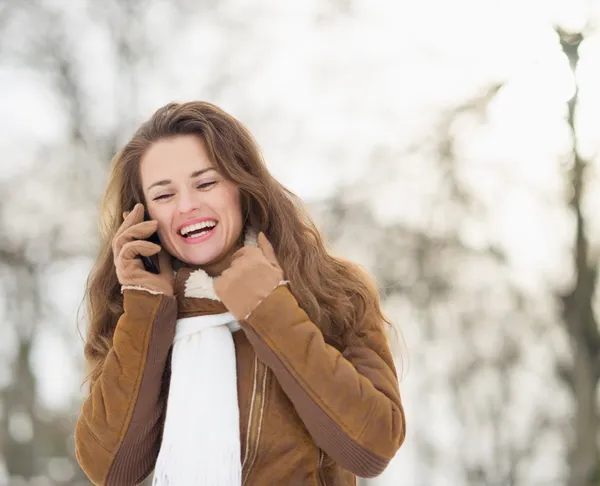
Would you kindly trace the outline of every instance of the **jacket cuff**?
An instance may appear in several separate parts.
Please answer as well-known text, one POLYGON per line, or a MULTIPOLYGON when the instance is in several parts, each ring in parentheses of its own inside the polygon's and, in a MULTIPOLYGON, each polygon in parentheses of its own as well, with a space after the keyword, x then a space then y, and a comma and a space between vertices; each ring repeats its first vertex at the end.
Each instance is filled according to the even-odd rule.
POLYGON ((280 287, 289 285, 289 281, 287 280, 282 280, 273 288, 267 297, 259 302, 258 303, 253 310, 246 315, 243 319, 243 320, 247 321, 254 312, 262 303, 266 300, 280 287))
POLYGON ((142 286, 132 285, 122 285, 121 287, 121 291, 122 295, 126 290, 135 290, 144 291, 154 295, 158 295, 165 294, 161 291, 156 291, 142 286))

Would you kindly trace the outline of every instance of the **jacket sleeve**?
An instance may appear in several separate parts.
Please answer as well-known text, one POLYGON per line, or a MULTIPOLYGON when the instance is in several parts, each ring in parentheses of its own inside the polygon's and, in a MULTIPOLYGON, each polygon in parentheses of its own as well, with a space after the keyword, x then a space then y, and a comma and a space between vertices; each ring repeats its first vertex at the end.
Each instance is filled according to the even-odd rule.
POLYGON ((154 466, 160 445, 165 399, 161 390, 166 363, 174 333, 177 314, 177 305, 174 297, 152 294, 139 290, 124 290, 124 312, 117 324, 114 334, 112 347, 105 360, 100 377, 93 383, 89 394, 85 400, 75 430, 76 459, 94 485, 113 485, 124 486, 137 484, 150 474, 154 466))
POLYGON ((361 477, 374 477, 381 474, 402 444, 405 436, 405 420, 394 363, 380 322, 361 322, 361 338, 354 339, 342 353, 326 343, 320 330, 308 317, 286 286, 280 286, 273 291, 252 313, 242 325, 259 358, 272 370, 317 445, 342 467, 361 477))

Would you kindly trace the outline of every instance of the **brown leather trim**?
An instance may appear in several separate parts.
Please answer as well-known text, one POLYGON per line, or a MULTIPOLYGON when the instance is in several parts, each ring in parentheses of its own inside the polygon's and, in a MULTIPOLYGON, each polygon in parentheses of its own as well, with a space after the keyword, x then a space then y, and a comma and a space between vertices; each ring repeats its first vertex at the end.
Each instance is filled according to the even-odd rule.
POLYGON ((315 402, 287 368, 284 363, 274 351, 266 344, 262 338, 245 320, 241 324, 256 352, 274 372, 281 386, 293 403, 297 411, 318 447, 328 451, 331 458, 341 466, 364 478, 375 477, 384 471, 390 460, 379 456, 362 446, 346 434, 342 428, 315 402))
POLYGON ((255 405, 256 391, 258 384, 257 376, 258 370, 257 362, 258 358, 255 354, 254 361, 254 369, 253 378, 252 393, 250 401, 250 405, 248 417, 248 425, 246 431, 246 445, 245 450, 243 455, 242 466, 243 470, 246 466, 251 446, 250 440, 251 438, 251 432, 253 420, 253 413, 255 405))
POLYGON ((268 370, 267 366, 255 357, 255 386, 251 403, 251 408, 248 429, 248 438, 246 442, 247 446, 242 467, 244 469, 242 485, 246 484, 248 480, 250 472, 257 459, 260 442, 263 421, 266 404, 266 399, 268 375, 268 370))
POLYGON ((160 445, 160 437, 162 432, 163 414, 165 407, 165 397, 161 395, 162 382, 168 355, 173 339, 177 317, 177 306, 175 297, 164 296, 157 307, 154 315, 148 347, 140 384, 135 400, 135 404, 129 423, 125 425, 126 431, 107 475, 106 484, 118 486, 138 484, 151 472, 154 466, 160 445))
POLYGON ((224 313, 228 311, 224 304, 220 301, 204 298, 184 297, 178 296, 178 318, 218 314, 224 313))

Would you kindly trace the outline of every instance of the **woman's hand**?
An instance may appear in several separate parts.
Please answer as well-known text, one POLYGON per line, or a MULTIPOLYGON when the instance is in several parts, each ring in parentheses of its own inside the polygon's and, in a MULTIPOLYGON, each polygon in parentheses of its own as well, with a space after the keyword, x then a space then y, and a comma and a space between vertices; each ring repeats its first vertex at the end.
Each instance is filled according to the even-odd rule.
POLYGON ((114 237, 112 246, 117 276, 120 284, 126 288, 136 288, 154 293, 159 293, 167 295, 173 295, 173 275, 170 255, 161 249, 159 245, 144 240, 157 231, 157 221, 144 221, 144 208, 143 204, 137 204, 131 212, 123 213, 124 221, 114 237), (154 274, 146 270, 140 257, 145 256, 149 257, 158 254, 160 274, 154 274))
POLYGON ((231 266, 223 272, 221 276, 215 279, 214 286, 215 292, 229 311, 238 321, 247 317, 284 279, 283 271, 280 266, 275 255, 274 249, 264 234, 260 233, 258 237, 258 247, 244 247, 236 252, 233 256, 231 266))

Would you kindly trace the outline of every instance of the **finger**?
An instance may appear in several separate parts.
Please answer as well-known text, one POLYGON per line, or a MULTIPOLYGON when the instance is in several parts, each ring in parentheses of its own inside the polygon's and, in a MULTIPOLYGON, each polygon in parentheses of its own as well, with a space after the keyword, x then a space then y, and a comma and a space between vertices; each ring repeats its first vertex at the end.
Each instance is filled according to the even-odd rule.
POLYGON ((173 272, 171 260, 172 258, 170 254, 163 250, 162 249, 159 253, 158 257, 160 274, 163 274, 171 276, 173 272))
POLYGON ((219 299, 223 290, 225 290, 231 280, 230 278, 228 269, 219 276, 213 279, 213 286, 215 293, 219 299))
POLYGON ((236 267, 243 264, 252 261, 254 261, 258 258, 264 258, 262 251, 256 247, 245 247, 235 252, 232 256, 230 267, 236 267))
POLYGON ((143 221, 144 217, 144 208, 143 204, 139 203, 134 206, 134 207, 129 213, 115 234, 115 238, 117 237, 125 231, 130 227, 139 222, 143 221))
POLYGON ((144 211, 144 207, 142 203, 137 203, 131 211, 125 211, 126 216, 123 223, 127 227, 128 227, 138 222, 143 220, 144 211))
POLYGON ((279 267, 279 264, 275 252, 274 248, 266 237, 263 232, 260 232, 258 236, 258 247, 263 253, 269 262, 279 267))
POLYGON ((251 249, 248 247, 243 247, 234 252, 234 253, 231 258, 232 258, 232 262, 238 259, 243 257, 249 253, 247 252, 251 249))
POLYGON ((129 228, 121 234, 121 238, 138 239, 145 239, 149 237, 157 231, 158 226, 158 222, 154 220, 150 221, 144 221, 140 223, 135 224, 129 228))
POLYGON ((115 238, 113 249, 115 254, 119 254, 124 244, 137 239, 138 240, 146 239, 154 233, 157 229, 158 223, 155 221, 147 221, 133 225, 128 228, 115 238))
POLYGON ((213 279, 213 288, 216 295, 220 298, 220 294, 223 280, 222 279, 222 275, 213 279))
POLYGON ((134 207, 133 209, 128 216, 128 221, 129 219, 132 225, 144 221, 144 217, 145 209, 143 204, 141 203, 137 203, 134 207))
POLYGON ((155 244, 147 241, 141 240, 134 240, 134 241, 127 243, 123 246, 121 251, 119 257, 124 260, 131 260, 140 256, 151 256, 157 254, 161 249, 160 245, 155 244))

